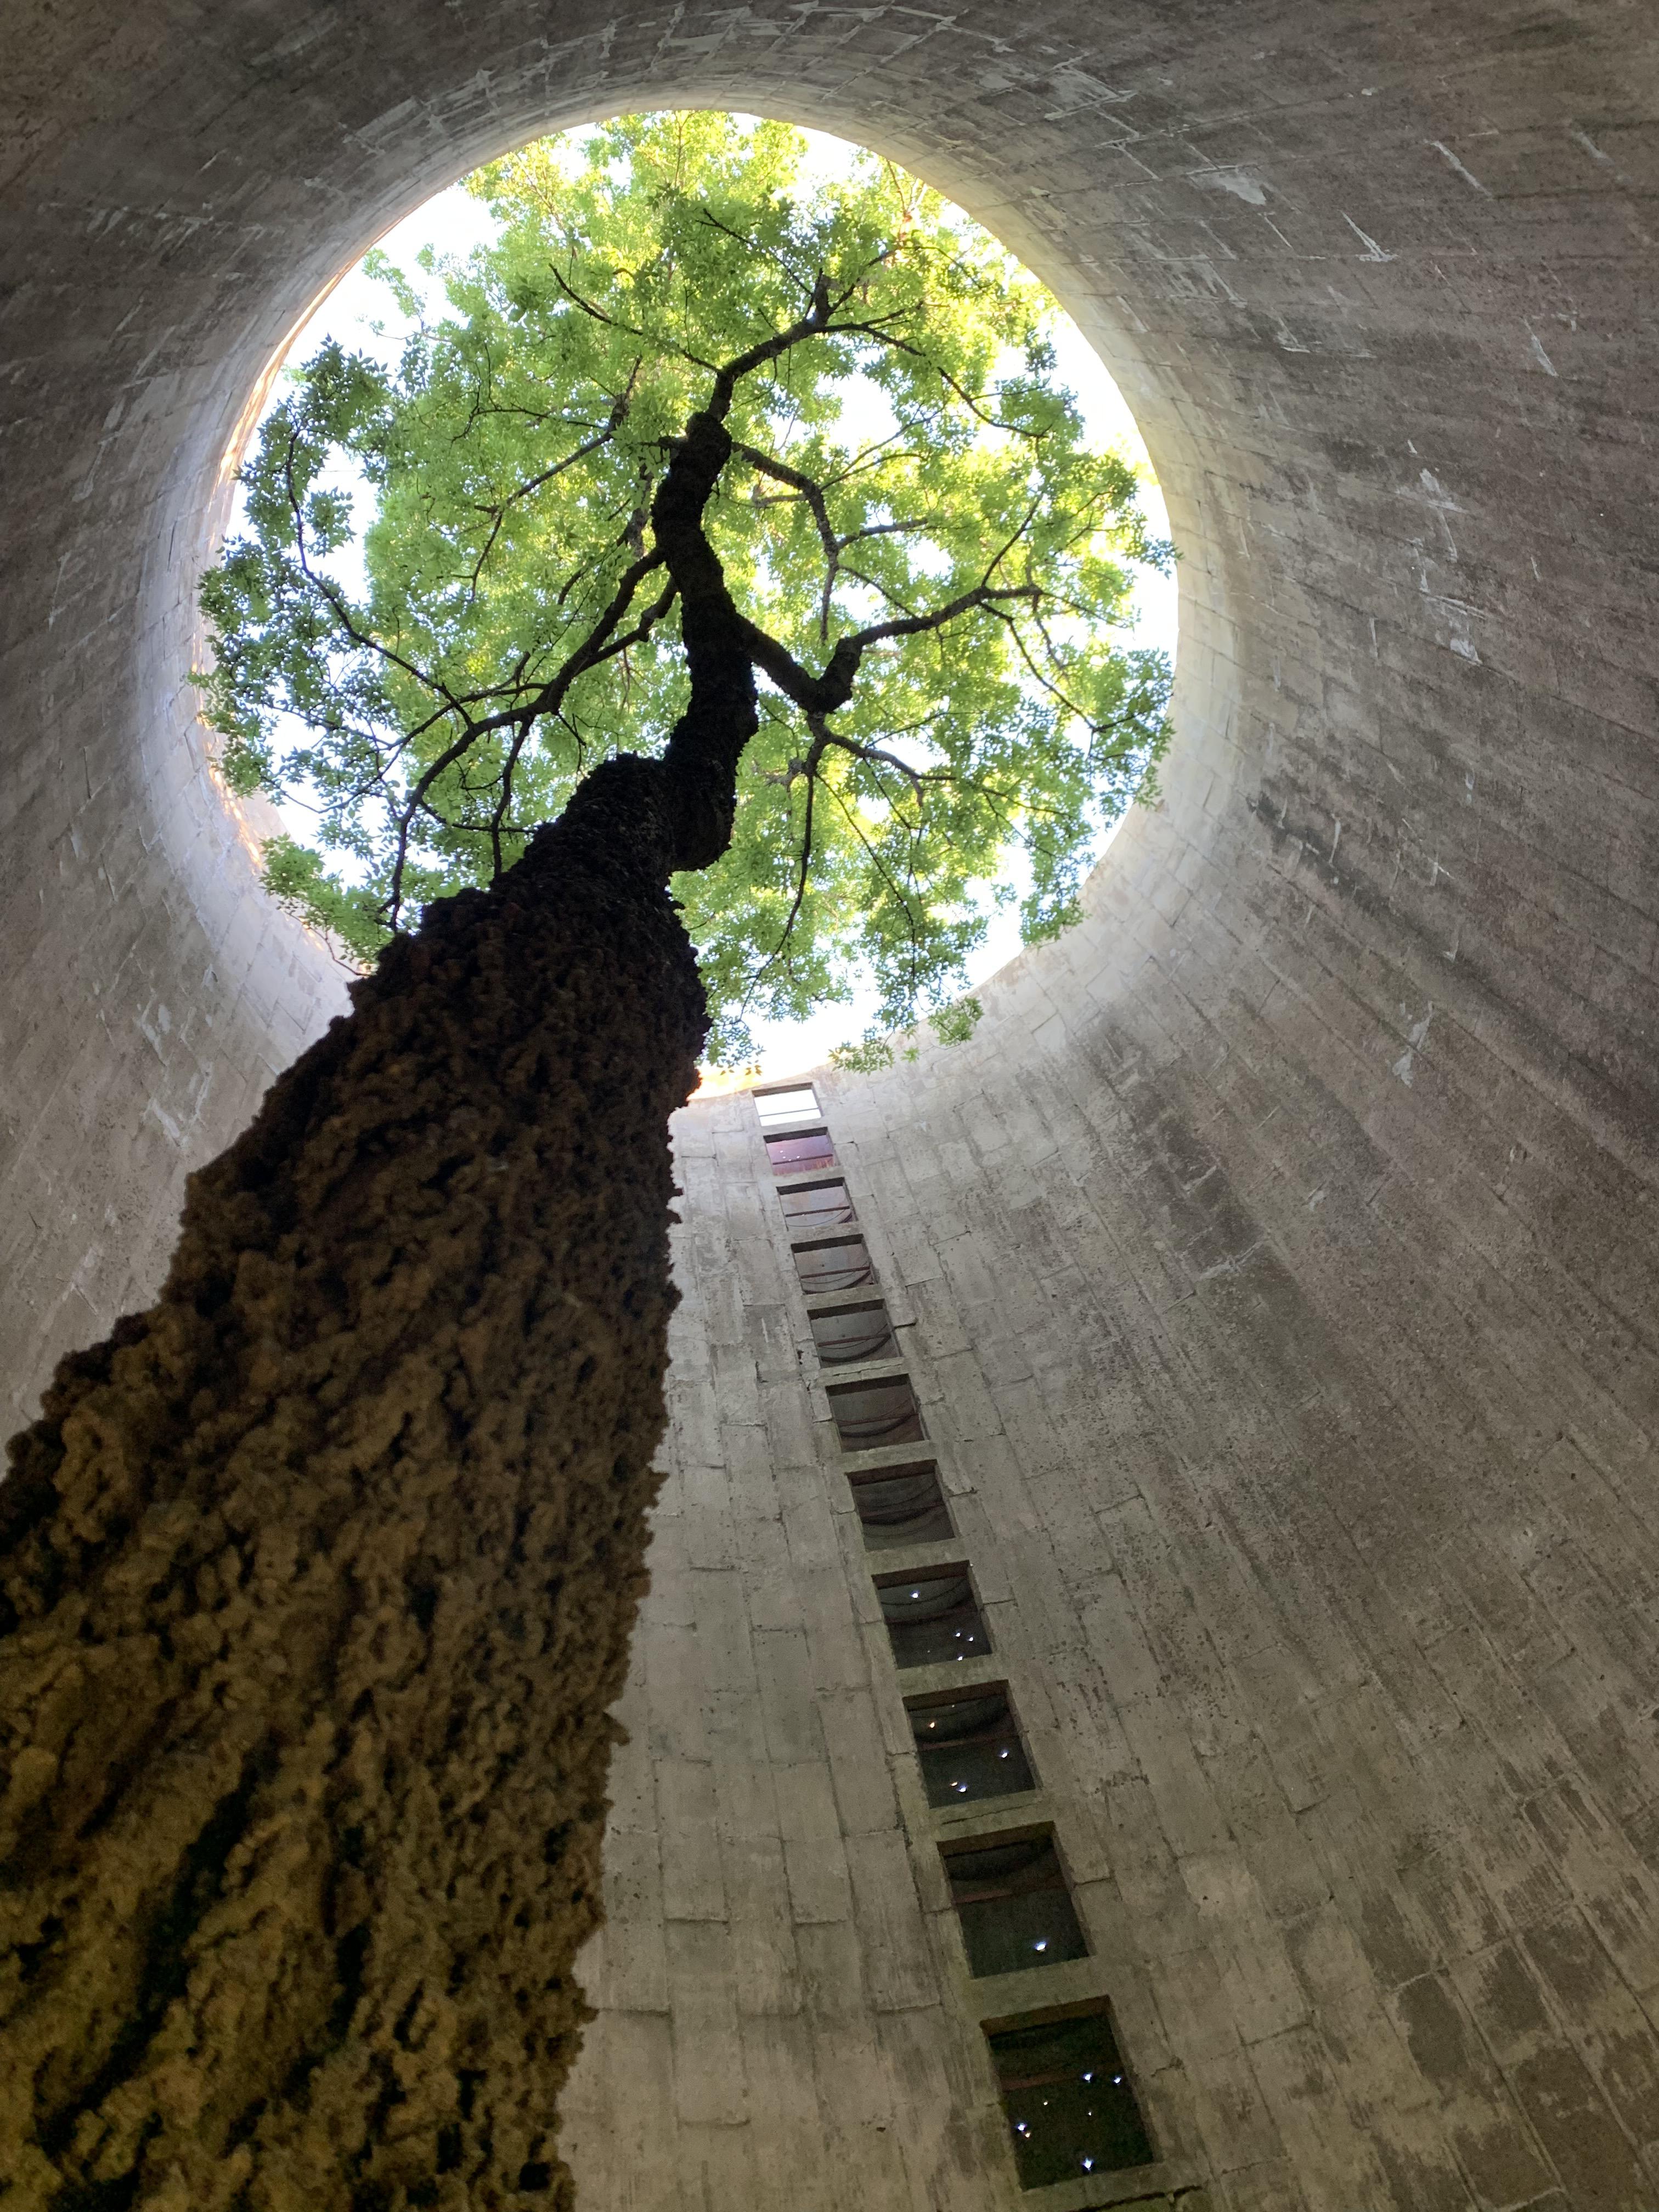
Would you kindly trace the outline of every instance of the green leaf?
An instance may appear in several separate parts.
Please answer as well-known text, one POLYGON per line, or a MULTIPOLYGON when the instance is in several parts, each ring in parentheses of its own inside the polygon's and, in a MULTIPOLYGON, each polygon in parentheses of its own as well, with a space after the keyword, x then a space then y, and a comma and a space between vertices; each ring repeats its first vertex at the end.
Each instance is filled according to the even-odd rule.
POLYGON ((264 882, 282 906, 310 926, 337 939, 346 950, 364 963, 373 959, 387 939, 388 933, 376 915, 372 896, 349 888, 328 872, 319 855, 283 834, 266 841, 263 849, 264 882))

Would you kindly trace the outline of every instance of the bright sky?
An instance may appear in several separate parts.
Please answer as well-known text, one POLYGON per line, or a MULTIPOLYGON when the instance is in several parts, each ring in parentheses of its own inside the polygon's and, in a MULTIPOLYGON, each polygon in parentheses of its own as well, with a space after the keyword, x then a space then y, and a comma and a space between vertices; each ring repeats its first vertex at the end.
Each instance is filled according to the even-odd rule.
MULTIPOLYGON (((1169 537, 1168 517, 1139 434, 1121 393, 1097 356, 1068 317, 1061 316, 1054 338, 1060 378, 1072 388, 1091 434, 1112 447, 1143 472, 1142 501, 1154 536, 1169 537)), ((374 284, 357 264, 341 279, 295 339, 289 358, 302 362, 330 337, 349 349, 395 361, 404 327, 383 286, 374 284)), ((495 227, 486 210, 457 185, 427 203, 377 241, 388 259, 421 284, 415 256, 428 246, 439 258, 462 256, 493 237, 495 227)), ((802 1022, 757 1022, 752 1024, 761 1054, 761 1074, 768 1081, 821 1064, 834 1046, 859 1038, 874 1017, 874 994, 866 990, 802 1022)), ((1139 575, 1135 600, 1135 643, 1161 648, 1175 659, 1177 591, 1175 579, 1148 570, 1139 575)), ((1020 950, 1017 912, 1012 907, 990 915, 987 937, 969 965, 970 988, 990 976, 1020 950)), ((806 176, 837 173, 855 150, 845 142, 810 131, 806 176)), ((430 313, 445 312, 441 279, 426 279, 425 290, 430 313)), ((310 819, 296 811, 289 825, 295 836, 309 841, 310 819)))

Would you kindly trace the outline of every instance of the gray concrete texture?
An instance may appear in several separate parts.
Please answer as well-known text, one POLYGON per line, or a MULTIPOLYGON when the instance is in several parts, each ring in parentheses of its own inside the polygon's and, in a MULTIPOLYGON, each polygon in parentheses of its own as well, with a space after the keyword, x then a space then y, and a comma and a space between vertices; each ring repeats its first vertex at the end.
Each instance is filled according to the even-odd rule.
MULTIPOLYGON (((3 1322, 8 1378, 26 1406, 52 1358, 158 1281, 188 1167, 244 1121, 271 1069, 318 1031, 339 979, 253 890, 243 830, 205 767, 185 672, 196 651, 193 585, 259 377, 318 290, 395 218, 471 164, 544 128, 649 102, 746 105, 878 145, 936 180, 1024 254, 1100 346, 1138 412, 1184 553, 1178 736, 1158 812, 1136 815, 1091 884, 1086 922, 1004 975, 977 1040, 823 1088, 1091 1947, 1090 1959, 1020 1977, 1000 2012, 1104 1991, 1114 2008, 1161 2159, 1115 2186, 1079 2179, 1055 2210, 1138 2197, 1257 2212, 1659 2204, 1659 1752, 1655 1744, 1656 391, 1659 390, 1659 23, 1624 0, 1128 0, 1101 8, 13 0, 6 13, 4 204, 3 1322)), ((569 2106, 572 2150, 589 2204, 615 2212, 979 2212, 1021 2202, 754 1109, 719 1101, 682 1117, 686 1192, 672 1470, 617 1777, 609 1881, 611 1923, 590 1967, 600 2016, 569 2106)))

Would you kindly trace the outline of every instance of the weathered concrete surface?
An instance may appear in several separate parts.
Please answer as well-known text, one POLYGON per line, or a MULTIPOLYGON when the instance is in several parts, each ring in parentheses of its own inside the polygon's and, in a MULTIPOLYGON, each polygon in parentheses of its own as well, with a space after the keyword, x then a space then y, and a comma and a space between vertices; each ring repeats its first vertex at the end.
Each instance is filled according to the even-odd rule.
MULTIPOLYGON (((1038 1740, 1119 1918, 1091 1917, 1157 2124, 1214 2185, 1213 2202, 1310 2206, 1651 2205, 1655 1957, 1656 27, 1650 9, 1460 0, 1434 11, 1296 4, 12 9, 3 783, 7 1342, 20 1394, 157 1280, 185 1164, 234 1131, 267 1073, 318 1027, 335 986, 248 896, 181 709, 191 577, 221 459, 256 377, 319 285, 379 228, 482 155, 565 118, 651 99, 732 100, 865 137, 951 188, 1052 280, 1112 362, 1147 434, 1185 554, 1179 743, 1160 813, 1113 848, 1085 927, 1019 967, 966 1055, 848 1088, 834 1107, 1005 1564, 1038 1740)), ((935 2005, 902 1839, 865 1753, 872 1698, 893 1718, 817 1470, 782 1276, 726 1267, 725 1239, 764 1250, 752 1132, 739 1162, 692 1170, 687 1389, 717 1389, 726 1428, 682 1445, 578 2141, 591 2202, 1009 2204, 960 1990, 935 2005)))

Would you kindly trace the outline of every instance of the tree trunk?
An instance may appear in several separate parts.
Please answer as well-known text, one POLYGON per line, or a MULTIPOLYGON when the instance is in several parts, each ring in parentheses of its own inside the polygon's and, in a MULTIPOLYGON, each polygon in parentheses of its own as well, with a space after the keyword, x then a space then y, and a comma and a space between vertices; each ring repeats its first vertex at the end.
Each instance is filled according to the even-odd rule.
POLYGON ((570 2203, 551 2118, 586 2015, 572 1958, 599 1920, 599 1858, 616 1698, 641 1592, 670 1312, 667 1116, 690 1094, 705 1019, 693 958, 637 814, 649 763, 614 763, 495 889, 447 901, 355 991, 356 1009, 274 1086, 248 1134, 191 1182, 180 1246, 159 1303, 63 1367, 0 1498, 0 1746, 9 1772, 0 1826, 0 2196, 58 2212, 351 2212, 570 2203))

